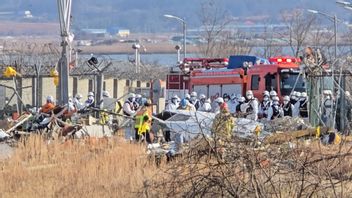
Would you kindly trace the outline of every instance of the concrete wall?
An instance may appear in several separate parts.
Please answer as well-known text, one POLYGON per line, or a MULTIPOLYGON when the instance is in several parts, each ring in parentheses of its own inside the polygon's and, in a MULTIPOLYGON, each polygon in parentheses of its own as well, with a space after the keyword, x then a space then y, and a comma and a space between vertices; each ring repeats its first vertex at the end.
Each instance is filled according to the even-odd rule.
MULTIPOLYGON (((115 88, 117 96, 116 98, 119 98, 130 92, 130 90, 136 90, 136 92, 143 90, 142 92, 147 92, 147 85, 151 83, 147 82, 140 82, 140 87, 136 87, 137 85, 137 81, 129 81, 129 86, 127 86, 126 79, 118 79, 117 82, 117 88, 115 88)), ((48 78, 42 78, 41 82, 41 88, 42 86, 41 92, 42 94, 40 98, 42 103, 46 102, 45 101, 47 96, 50 95, 57 99, 56 88, 54 84, 53 78, 46 77, 48 78)), ((77 78, 77 93, 81 93, 85 100, 89 91, 89 79, 83 79, 77 78)), ((25 104, 32 105, 32 98, 34 92, 32 88, 26 88, 28 89, 23 89, 22 98, 25 104)), ((104 79, 106 89, 110 94, 112 98, 114 95, 114 78, 104 79)), ((22 87, 28 86, 32 86, 32 78, 22 78, 22 87)), ((69 94, 72 98, 74 96, 73 89, 73 77, 69 77, 69 94)), ((13 87, 13 80, 4 80, 0 79, 0 84, 6 85, 12 87, 13 87)), ((13 92, 11 89, 5 89, 5 97, 10 98, 13 92)), ((16 101, 13 99, 10 103, 10 105, 14 105, 16 101)), ((0 97, 0 103, 2 102, 0 97)), ((0 107, 3 105, 0 104, 0 107)))

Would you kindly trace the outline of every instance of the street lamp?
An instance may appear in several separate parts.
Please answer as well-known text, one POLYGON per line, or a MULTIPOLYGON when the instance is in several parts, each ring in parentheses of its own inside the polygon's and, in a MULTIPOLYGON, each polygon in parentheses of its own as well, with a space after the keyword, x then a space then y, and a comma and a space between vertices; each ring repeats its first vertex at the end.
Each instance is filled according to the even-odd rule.
POLYGON ((183 46, 184 58, 186 58, 186 21, 183 19, 179 17, 167 14, 165 14, 164 17, 172 19, 175 19, 181 22, 183 26, 183 46))
POLYGON ((335 61, 337 58, 337 24, 338 20, 336 14, 333 15, 333 16, 320 11, 309 9, 307 11, 313 14, 318 14, 322 15, 326 17, 330 20, 333 21, 334 25, 334 40, 335 46, 334 53, 335 61))

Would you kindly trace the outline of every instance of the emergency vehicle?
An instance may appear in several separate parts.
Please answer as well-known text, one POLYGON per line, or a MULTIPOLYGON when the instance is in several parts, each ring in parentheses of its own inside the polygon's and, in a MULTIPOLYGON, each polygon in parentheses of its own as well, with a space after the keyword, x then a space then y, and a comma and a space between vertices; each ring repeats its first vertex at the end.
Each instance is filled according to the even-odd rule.
POLYGON ((198 93, 202 93, 213 99, 226 93, 230 95, 233 94, 240 94, 245 95, 246 90, 252 90, 255 97, 261 100, 263 96, 262 95, 265 90, 270 91, 275 90, 280 98, 290 94, 293 90, 301 92, 305 91, 305 84, 301 75, 299 75, 299 71, 300 59, 293 57, 274 57, 269 59, 270 64, 266 62, 257 64, 252 62, 244 62, 242 67, 231 69, 219 69, 195 71, 191 73, 189 84, 190 88, 198 93))
MULTIPOLYGON (((212 100, 226 93, 230 95, 233 94, 240 94, 245 95, 246 90, 252 90, 255 97, 262 100, 262 93, 266 90, 270 91, 274 90, 278 93, 279 97, 290 94, 293 90, 301 92, 305 91, 305 84, 301 75, 299 75, 299 66, 301 61, 299 58, 284 56, 271 58, 267 61, 253 56, 230 56, 230 62, 225 62, 229 59, 219 59, 217 64, 206 67, 205 65, 194 68, 194 63, 190 62, 186 65, 180 65, 180 69, 178 72, 170 73, 167 77, 167 92, 166 99, 170 99, 175 94, 182 98, 188 92, 195 91, 199 94, 204 94, 212 100)), ((209 61, 215 59, 204 59, 209 61)), ((187 64, 186 59, 184 64, 187 64)))
POLYGON ((194 71, 205 70, 215 69, 226 68, 229 62, 227 58, 185 58, 182 63, 175 67, 171 68, 170 72, 167 76, 166 87, 166 100, 170 100, 173 95, 177 95, 182 98, 186 94, 190 92, 190 83, 189 85, 191 73, 194 71))

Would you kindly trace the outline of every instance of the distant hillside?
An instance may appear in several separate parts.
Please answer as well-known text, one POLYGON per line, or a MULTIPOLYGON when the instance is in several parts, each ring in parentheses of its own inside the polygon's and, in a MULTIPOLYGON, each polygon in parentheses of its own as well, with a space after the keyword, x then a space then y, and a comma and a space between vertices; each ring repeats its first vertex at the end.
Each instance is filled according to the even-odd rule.
MULTIPOLYGON (((132 31, 147 32, 151 32, 170 31, 179 27, 173 22, 162 17, 163 14, 167 13, 185 17, 190 27, 196 27, 200 25, 199 17, 201 5, 205 0, 73 0, 73 25, 77 28, 96 28, 119 27, 131 29, 132 31)), ((307 8, 318 9, 330 13, 337 12, 341 18, 349 18, 351 13, 337 6, 334 0, 235 0, 214 0, 219 8, 234 17, 250 17, 258 15, 266 15, 270 17, 269 21, 274 21, 278 19, 282 10, 291 10, 295 8, 307 8)), ((26 10, 30 10, 34 16, 43 21, 50 21, 57 20, 56 0, 0 0, 0 12, 11 11, 20 14, 26 10)))

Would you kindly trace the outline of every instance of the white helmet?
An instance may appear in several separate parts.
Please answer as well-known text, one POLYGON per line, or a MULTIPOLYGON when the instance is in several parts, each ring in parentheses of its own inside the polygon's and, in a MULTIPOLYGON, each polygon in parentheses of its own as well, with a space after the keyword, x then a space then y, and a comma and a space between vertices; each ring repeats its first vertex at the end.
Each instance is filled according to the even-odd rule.
POLYGON ((278 96, 274 96, 272 99, 273 101, 277 101, 278 102, 279 101, 279 97, 278 96))
POLYGON ((297 92, 295 91, 292 92, 290 97, 293 98, 297 96, 297 92))
POLYGON ((136 95, 134 93, 130 93, 128 96, 128 98, 136 98, 136 95))
POLYGON ((264 91, 263 94, 263 96, 270 96, 270 95, 269 91, 264 91))
POLYGON ((300 92, 296 92, 296 97, 299 98, 301 97, 301 93, 300 92))
POLYGON ((237 100, 240 102, 245 102, 246 98, 245 100, 245 97, 241 97, 237 100))
POLYGON ((283 101, 285 101, 289 102, 290 101, 290 97, 288 96, 284 96, 283 99, 283 101))
POLYGON ((307 97, 307 93, 306 92, 302 92, 301 94, 301 98, 306 98, 307 97))
POLYGON ((273 91, 270 91, 270 96, 272 97, 277 96, 277 92, 275 90, 271 90, 273 91))
POLYGON ((185 97, 186 99, 190 99, 191 98, 190 94, 185 94, 185 97))
POLYGON ((89 96, 93 96, 94 98, 94 93, 93 92, 89 92, 88 94, 88 98, 89 96))
POLYGON ((51 96, 47 96, 46 100, 48 101, 46 102, 54 102, 54 100, 53 96, 49 95, 51 96))
POLYGON ((348 97, 350 97, 350 92, 349 91, 345 91, 345 95, 348 97))
POLYGON ((224 99, 222 97, 218 97, 215 101, 217 103, 224 103, 224 99))
POLYGON ((197 97, 197 93, 196 92, 192 92, 190 96, 193 97, 197 97))
POLYGON ((142 95, 140 94, 136 94, 136 98, 142 98, 142 95))
POLYGON ((102 95, 104 96, 102 97, 110 97, 110 95, 108 91, 103 91, 102 95))
POLYGON ((180 98, 176 95, 172 95, 174 96, 170 99, 178 99, 180 98))
POLYGON ((75 96, 75 98, 80 99, 83 97, 81 94, 77 93, 75 96))
POLYGON ((200 99, 206 99, 206 96, 203 94, 201 94, 199 98, 200 99))

